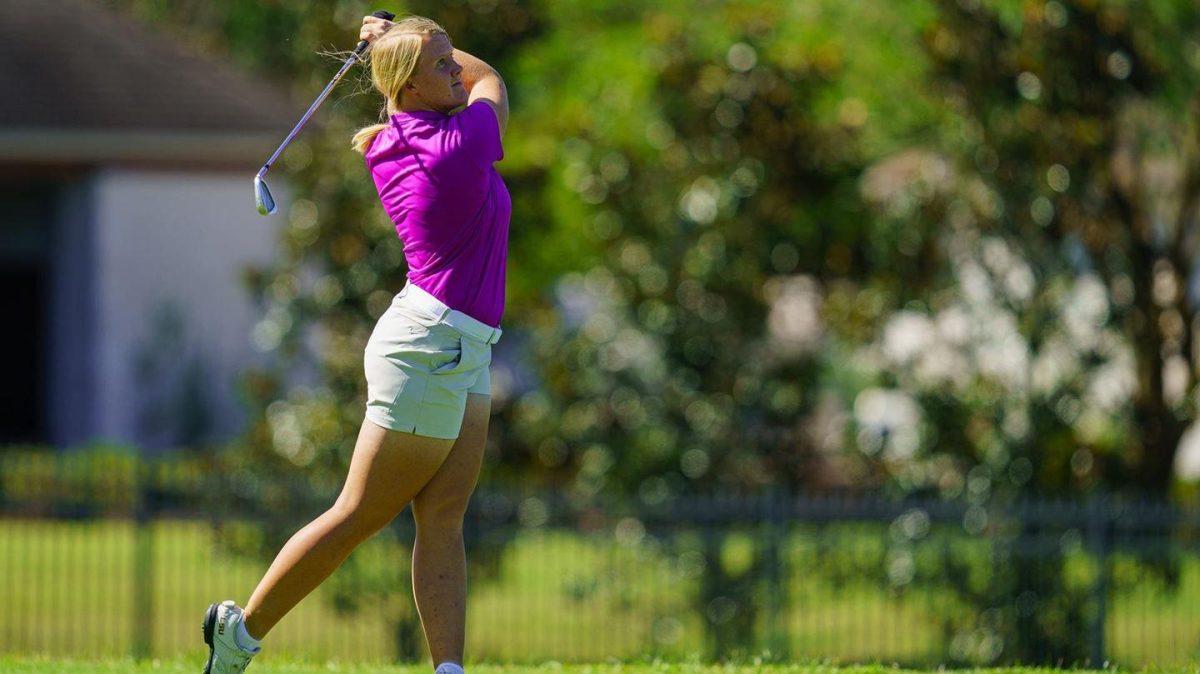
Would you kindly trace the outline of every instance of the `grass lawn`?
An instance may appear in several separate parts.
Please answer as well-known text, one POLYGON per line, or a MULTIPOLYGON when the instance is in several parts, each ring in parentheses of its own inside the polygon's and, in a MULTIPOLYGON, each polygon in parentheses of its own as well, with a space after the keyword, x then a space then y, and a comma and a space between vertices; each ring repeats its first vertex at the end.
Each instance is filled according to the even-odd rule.
MULTIPOLYGON (((575 662, 636 659, 649 652, 676 661, 703 650, 701 619, 687 602, 697 577, 648 547, 616 545, 610 538, 592 538, 566 533, 530 532, 510 547, 501 560, 497 578, 472 584, 468 621, 468 653, 479 660, 498 662, 555 660, 575 662)), ((0 520, 0 599, 13 610, 0 612, 0 652, 68 657, 90 656, 118 658, 130 653, 135 611, 134 529, 129 522, 108 520, 77 522, 0 520)), ((934 646, 936 636, 927 609, 857 587, 827 588, 820 578, 795 577, 798 602, 784 602, 796 658, 816 654, 845 660, 913 660, 934 646), (902 620, 905 630, 886 629, 902 620)), ((194 656, 200 647, 200 617, 209 602, 227 597, 243 601, 265 569, 266 561, 225 557, 214 545, 204 522, 159 521, 153 527, 151 655, 166 658, 194 656)), ((338 612, 329 600, 339 573, 290 614, 269 637, 270 652, 282 658, 387 662, 393 653, 386 613, 412 610, 406 583, 407 559, 405 551, 377 546, 357 551, 351 558, 379 585, 398 589, 386 600, 367 600, 356 615, 338 612)))
MULTIPOLYGON (((0 653, 70 658, 120 658, 131 652, 137 584, 150 580, 151 655, 165 659, 160 671, 192 671, 202 648, 199 621, 208 602, 225 598, 245 600, 267 563, 223 555, 203 522, 165 520, 154 523, 150 579, 140 578, 134 561, 135 531, 127 521, 55 521, 0 519, 0 620, 0 653)), ((474 578, 468 609, 468 655, 475 660, 495 662, 575 662, 636 661, 652 655, 676 662, 704 652, 702 617, 687 601, 699 579, 693 566, 649 546, 618 543, 611 537, 535 531, 524 533, 502 554, 493 579, 474 578)), ((813 549, 812 538, 796 537, 784 551, 792 570, 778 607, 785 652, 798 661, 838 662, 937 662, 941 640, 937 615, 956 615, 959 610, 938 596, 922 593, 892 594, 858 578, 858 569, 849 569, 848 582, 834 583, 818 574, 803 573, 818 555, 838 554, 846 565, 879 565, 885 553, 874 536, 866 534, 826 535, 826 550, 813 549)), ((311 671, 300 668, 270 669, 271 661, 388 662, 394 653, 389 617, 411 611, 406 552, 393 547, 376 546, 357 551, 350 560, 382 595, 366 595, 357 585, 341 588, 344 596, 366 596, 354 614, 338 609, 333 600, 340 573, 294 610, 268 638, 268 658, 254 665, 261 671, 311 671)), ((1189 665, 1200 659, 1200 560, 1187 560, 1178 594, 1166 593, 1149 582, 1113 598, 1109 606, 1108 653, 1115 663, 1189 665)), ((117 659, 106 665, 72 665, 64 659, 45 669, 0 659, 0 672, 152 671, 117 659)), ((408 671, 406 669, 345 668, 327 671, 408 671)), ((626 668, 622 671, 695 671, 626 668)), ((566 673, 590 670, 568 666, 566 673)))
MULTIPOLYGON (((551 663, 537 666, 511 665, 472 665, 467 670, 472 674, 815 674, 906 674, 931 670, 906 670, 883 666, 839 667, 806 664, 784 665, 711 665, 689 664, 606 664, 562 665, 551 663)), ((7 674, 105 674, 119 672, 123 674, 194 674, 198 669, 195 661, 170 660, 136 663, 129 660, 86 661, 80 660, 17 659, 0 657, 0 670, 7 674)), ((252 674, 428 674, 431 668, 426 666, 339 665, 335 664, 273 664, 256 662, 249 670, 252 674)), ((996 669, 962 670, 980 674, 1049 674, 1065 671, 1043 668, 1000 668, 996 669)), ((1194 668, 1154 670, 1168 674, 1198 671, 1194 668)), ((1094 670, 1069 670, 1080 674, 1094 670)), ((955 670, 938 670, 939 674, 955 670)))

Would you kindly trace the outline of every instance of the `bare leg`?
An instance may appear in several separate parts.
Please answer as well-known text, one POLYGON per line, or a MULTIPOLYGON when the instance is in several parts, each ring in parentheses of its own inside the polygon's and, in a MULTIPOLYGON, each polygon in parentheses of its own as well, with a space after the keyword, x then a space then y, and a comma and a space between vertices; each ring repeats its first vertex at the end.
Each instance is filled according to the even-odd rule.
POLYGON ((430 480, 444 461, 455 441, 438 439, 386 430, 364 419, 343 490, 333 506, 295 534, 283 547, 245 606, 245 627, 252 637, 261 639, 298 603, 330 575, 346 558, 355 547, 389 523, 430 480))
POLYGON ((413 512, 417 527, 412 562, 412 580, 414 596, 434 665, 449 661, 462 665, 464 654, 466 607, 466 563, 463 539, 463 517, 480 472, 490 414, 490 395, 469 394, 462 430, 448 457, 436 474, 413 500, 413 512))

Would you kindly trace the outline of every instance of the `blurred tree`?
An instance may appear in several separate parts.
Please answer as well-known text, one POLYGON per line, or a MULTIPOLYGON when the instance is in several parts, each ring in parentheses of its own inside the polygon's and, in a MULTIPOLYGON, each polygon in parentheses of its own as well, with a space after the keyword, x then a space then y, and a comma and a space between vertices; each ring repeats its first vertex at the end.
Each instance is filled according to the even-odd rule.
MULTIPOLYGON (((539 165, 548 175, 544 198, 553 224, 544 256, 578 245, 599 252, 589 268, 561 276, 548 290, 549 304, 531 309, 524 322, 541 383, 504 409, 501 473, 566 486, 577 501, 635 499, 647 507, 667 507, 681 496, 719 491, 749 494, 768 488, 795 489, 851 479, 834 460, 842 439, 838 432, 814 433, 815 419, 837 414, 822 396, 842 374, 839 339, 853 338, 872 308, 859 305, 875 296, 916 297, 930 282, 930 233, 921 226, 878 231, 858 194, 858 180, 871 158, 889 148, 889 133, 910 134, 937 114, 910 93, 920 62, 905 53, 916 45, 916 20, 901 20, 920 3, 786 3, 753 1, 704 4, 665 2, 632 13, 625 2, 560 3, 546 9, 547 34, 524 51, 514 69, 517 81, 531 83, 512 133, 529 152, 509 159, 539 165), (844 316, 842 334, 826 332, 825 313, 844 316), (878 110, 882 120, 868 136, 865 122, 878 110), (895 79, 879 81, 880 69, 890 69, 895 79)), ((697 550, 705 564, 694 609, 707 620, 712 659, 754 649, 772 548, 762 537, 752 539, 753 561, 731 565, 724 532, 711 531, 697 550)))
MULTIPOLYGON (((929 296, 929 305, 891 316, 877 349, 894 386, 913 395, 920 411, 897 424, 912 429, 923 415, 924 436, 910 433, 890 464, 897 481, 908 489, 931 489, 983 503, 995 497, 1079 495, 1098 489, 1167 496, 1180 437, 1195 417, 1194 293, 1200 165, 1197 161, 1196 126, 1200 12, 1192 3, 937 1, 937 19, 923 31, 933 89, 959 117, 934 154, 900 153, 872 167, 863 190, 882 216, 904 223, 944 221, 943 245, 954 280, 929 296)), ((1081 662, 1096 651, 1080 634, 1102 628, 1089 585, 1071 584, 1063 555, 1033 560, 1027 551, 1049 533, 1028 525, 1017 531, 995 560, 1002 591, 971 599, 996 619, 980 628, 999 634, 998 647, 971 658, 1081 662)), ((859 398, 855 411, 868 440, 897 425, 883 389, 859 398)), ((1158 569, 1174 579, 1177 568, 1158 569)))
MULTIPOLYGON (((1131 487, 1160 496, 1167 493, 1182 432, 1195 416, 1191 285, 1195 279, 1197 201, 1200 197, 1200 172, 1195 135, 1200 99, 1195 97, 1199 45, 1191 35, 1200 22, 1200 11, 1190 2, 1157 2, 1135 7, 1119 2, 970 3, 940 0, 940 20, 925 36, 946 101, 963 112, 969 129, 964 168, 986 185, 998 201, 983 226, 1001 231, 1033 265, 1036 278, 1051 280, 1062 268, 1100 280, 1105 296, 1104 328, 1111 325, 1132 349, 1137 378, 1129 408, 1132 425, 1121 455, 1106 457, 1094 467, 1097 482, 1110 487, 1131 487)), ((1067 475, 1045 475, 1044 489, 1065 488, 1067 475)), ((1028 327, 1045 332, 1044 324, 1028 327)))

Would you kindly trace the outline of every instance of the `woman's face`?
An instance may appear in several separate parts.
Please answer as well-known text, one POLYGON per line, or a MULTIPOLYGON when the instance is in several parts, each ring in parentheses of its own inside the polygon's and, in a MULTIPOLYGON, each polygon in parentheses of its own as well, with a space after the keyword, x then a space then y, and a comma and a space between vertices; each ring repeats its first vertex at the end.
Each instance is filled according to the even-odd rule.
POLYGON ((467 103, 469 94, 460 79, 462 68, 453 58, 453 47, 448 37, 443 34, 426 35, 415 70, 406 85, 405 94, 422 102, 431 109, 446 113, 467 103))

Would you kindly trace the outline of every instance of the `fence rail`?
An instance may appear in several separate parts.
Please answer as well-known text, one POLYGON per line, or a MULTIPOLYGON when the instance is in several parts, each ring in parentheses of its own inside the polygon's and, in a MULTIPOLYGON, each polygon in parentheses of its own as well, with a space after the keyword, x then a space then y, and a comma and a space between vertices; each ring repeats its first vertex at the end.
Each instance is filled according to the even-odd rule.
MULTIPOLYGON (((784 494, 677 498, 654 504, 574 500, 562 494, 483 490, 474 497, 464 531, 472 564, 467 657, 479 661, 588 661, 650 657, 719 659, 754 656, 920 665, 1025 662, 1068 664, 1174 665, 1195 662, 1200 650, 1200 511, 1100 496, 1084 501, 966 502, 784 494)), ((283 539, 331 503, 333 494, 296 481, 266 506, 241 474, 179 470, 163 462, 134 462, 132 471, 80 469, 61 456, 51 468, 32 469, 0 460, 0 601, 9 608, 0 619, 0 652, 91 656, 104 655, 168 656, 200 652, 199 618, 208 602, 226 598, 245 599, 283 539)), ((282 622, 266 641, 272 652, 313 659, 412 660, 423 656, 423 643, 408 584, 412 520, 406 515, 357 551, 333 577, 282 622)))

